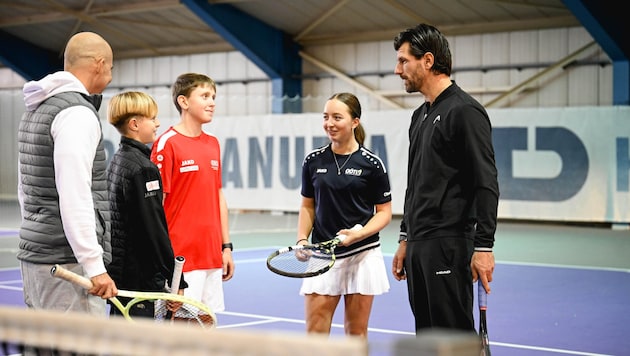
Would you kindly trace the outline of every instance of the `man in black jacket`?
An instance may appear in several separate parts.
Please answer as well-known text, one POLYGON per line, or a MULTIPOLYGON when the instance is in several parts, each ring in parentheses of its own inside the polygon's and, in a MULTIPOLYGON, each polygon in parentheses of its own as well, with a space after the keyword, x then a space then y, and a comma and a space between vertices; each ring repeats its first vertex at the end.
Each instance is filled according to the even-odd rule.
POLYGON ((395 71, 403 80, 407 92, 421 92, 426 101, 413 113, 409 130, 410 144, 409 148, 408 179, 399 245, 393 260, 392 273, 397 280, 407 280, 409 299, 415 319, 416 332, 426 328, 441 328, 474 331, 473 308, 473 282, 478 280, 489 294, 495 262, 493 252, 499 192, 489 117, 484 107, 450 80, 452 60, 447 39, 433 26, 422 24, 401 32, 393 41, 397 55, 395 71))

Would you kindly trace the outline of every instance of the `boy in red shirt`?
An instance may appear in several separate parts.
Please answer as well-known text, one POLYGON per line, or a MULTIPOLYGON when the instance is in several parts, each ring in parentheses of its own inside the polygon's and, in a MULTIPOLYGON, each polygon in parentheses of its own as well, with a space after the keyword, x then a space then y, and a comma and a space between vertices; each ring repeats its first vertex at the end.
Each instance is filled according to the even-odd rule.
POLYGON ((164 205, 170 237, 175 255, 185 256, 184 276, 189 285, 184 295, 201 301, 215 311, 225 310, 222 282, 232 278, 234 271, 234 264, 228 228, 228 209, 222 189, 220 145, 216 137, 202 131, 202 125, 212 121, 215 107, 216 85, 212 79, 203 74, 187 73, 179 76, 173 86, 173 101, 180 115, 180 121, 158 137, 152 148, 151 159, 159 168, 163 181, 164 205))

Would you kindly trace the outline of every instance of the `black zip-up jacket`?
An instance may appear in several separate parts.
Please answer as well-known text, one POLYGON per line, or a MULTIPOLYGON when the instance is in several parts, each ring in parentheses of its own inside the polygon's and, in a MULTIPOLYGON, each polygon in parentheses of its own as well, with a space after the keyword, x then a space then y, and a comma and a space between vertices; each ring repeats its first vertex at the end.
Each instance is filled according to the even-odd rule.
POLYGON ((401 225, 401 234, 410 240, 445 237, 463 237, 473 239, 475 248, 492 248, 494 244, 494 236, 496 228, 499 191, 491 132, 491 124, 486 110, 473 98, 454 83, 441 93, 431 105, 427 102, 422 105, 413 113, 409 133, 410 138, 407 188, 405 197, 404 216, 401 225))
MULTIPOLYGON (((150 149, 142 143, 122 136, 119 149, 113 157, 108 168, 109 195, 112 223, 112 261, 107 270, 119 289, 142 291, 156 291, 163 292, 167 280, 171 282, 174 266, 174 254, 168 233, 167 224, 162 204, 163 191, 161 178, 158 169, 150 159, 150 149)), ((179 289, 188 287, 182 276, 179 289)))

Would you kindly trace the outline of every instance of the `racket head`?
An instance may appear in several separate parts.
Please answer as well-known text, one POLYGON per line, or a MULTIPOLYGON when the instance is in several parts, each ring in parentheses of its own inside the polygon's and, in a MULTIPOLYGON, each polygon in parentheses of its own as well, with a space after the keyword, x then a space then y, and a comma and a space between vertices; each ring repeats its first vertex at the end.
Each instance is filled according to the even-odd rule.
POLYGON ((267 266, 270 271, 283 276, 295 278, 307 278, 316 276, 325 273, 333 267, 336 259, 334 252, 335 247, 341 242, 336 238, 323 243, 311 245, 299 245, 282 248, 271 253, 267 259, 267 266))
MULTIPOLYGON (((118 296, 133 298, 123 306, 124 311, 121 311, 124 316, 129 314, 129 310, 136 304, 145 301, 150 301, 154 302, 154 320, 159 323, 173 323, 186 324, 192 326, 198 326, 205 329, 214 329, 217 325, 217 318, 214 312, 206 305, 194 299, 179 294, 158 292, 143 292, 119 290, 118 296)), ((132 315, 126 319, 133 319, 132 315)))
POLYGON ((215 314, 205 305, 189 298, 179 295, 171 294, 172 298, 165 298, 155 299, 154 303, 155 313, 154 318, 156 322, 161 323, 183 324, 193 326, 198 326, 205 329, 211 329, 217 327, 217 319, 215 314))
MULTIPOLYGON (((125 319, 130 320, 135 319, 130 313, 131 308, 138 303, 146 301, 150 301, 154 302, 154 317, 157 322, 164 322, 166 313, 171 309, 175 309, 174 315, 169 320, 173 322, 187 323, 189 325, 196 325, 206 329, 216 328, 217 320, 216 316, 208 306, 194 299, 177 294, 160 292, 150 292, 130 291, 118 289, 118 296, 131 299, 124 304, 116 297, 109 298, 110 303, 117 308, 125 319)), ((59 265, 54 265, 51 270, 51 275, 73 283, 87 289, 92 288, 92 283, 90 279, 66 269, 59 265)))

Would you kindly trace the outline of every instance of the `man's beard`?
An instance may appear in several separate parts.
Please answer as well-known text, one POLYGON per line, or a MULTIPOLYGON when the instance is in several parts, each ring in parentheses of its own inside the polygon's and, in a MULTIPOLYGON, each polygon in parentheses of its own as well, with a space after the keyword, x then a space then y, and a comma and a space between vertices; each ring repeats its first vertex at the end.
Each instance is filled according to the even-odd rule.
POLYGON ((408 80, 405 80, 405 89, 407 93, 413 93, 418 91, 418 90, 414 84, 408 80))

